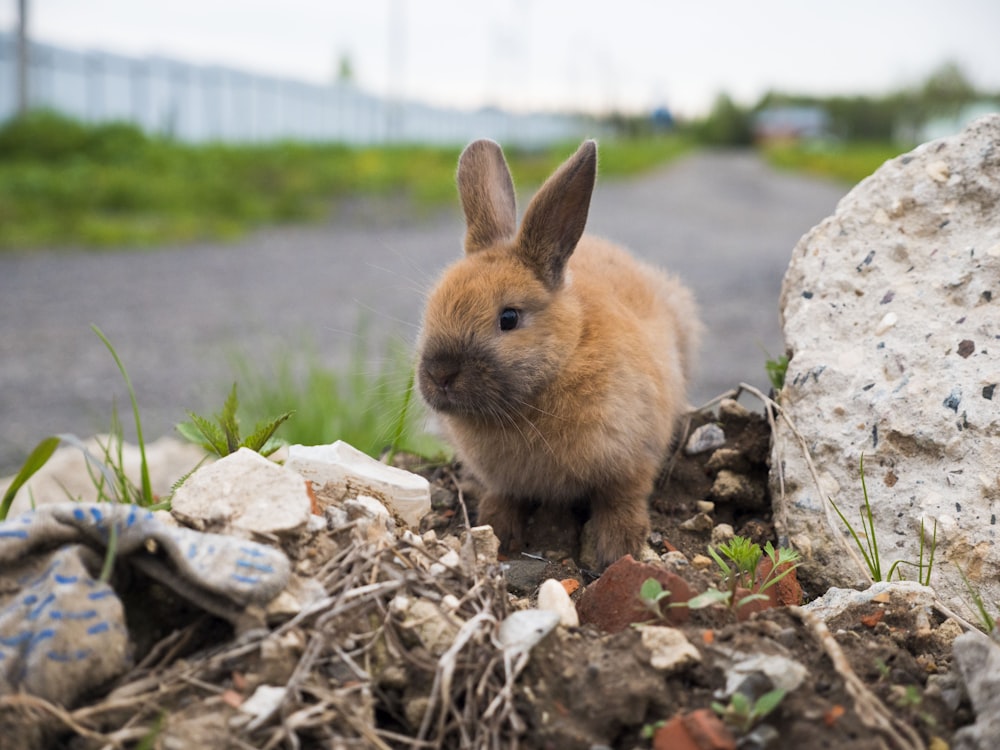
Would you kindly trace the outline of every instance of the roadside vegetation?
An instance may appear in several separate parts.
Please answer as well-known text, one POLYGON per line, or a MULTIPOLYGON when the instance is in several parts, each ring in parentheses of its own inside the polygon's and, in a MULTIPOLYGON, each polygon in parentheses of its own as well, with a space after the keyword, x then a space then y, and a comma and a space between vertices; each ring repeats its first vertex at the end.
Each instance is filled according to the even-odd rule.
MULTIPOLYGON (((455 204, 454 172, 460 148, 412 145, 351 146, 342 144, 287 142, 256 144, 186 144, 147 134, 127 123, 84 124, 48 111, 35 111, 0 125, 0 251, 82 247, 131 248, 236 238, 256 228, 277 223, 314 221, 329 217, 353 200, 390 197, 416 215, 455 204)), ((760 147, 773 166, 839 179, 849 186, 875 171, 885 160, 911 149, 921 125, 936 117, 953 116, 972 103, 995 102, 1000 109, 1000 96, 977 91, 957 66, 947 63, 918 85, 882 96, 809 97, 772 91, 748 107, 721 93, 707 116, 694 121, 665 121, 648 116, 613 114, 594 122, 594 132, 601 136, 601 172, 604 179, 629 176, 664 164, 698 147, 760 147), (825 124, 818 138, 763 139, 754 126, 762 112, 776 108, 822 109, 825 124)), ((531 190, 579 144, 563 142, 541 150, 505 149, 522 190, 531 190)))
POLYGON ((852 142, 845 143, 830 142, 814 144, 793 143, 775 144, 762 149, 767 161, 773 166, 783 170, 800 172, 841 181, 848 185, 854 185, 875 172, 884 162, 910 150, 913 145, 890 142, 852 142))
MULTIPOLYGON (((84 124, 51 112, 37 111, 0 127, 0 249, 28 249, 47 247, 133 247, 235 237, 265 224, 318 220, 331 214, 340 200, 399 195, 418 213, 455 202, 454 173, 459 147, 396 145, 365 147, 287 142, 251 145, 212 144, 191 145, 150 136, 128 123, 84 124)), ((631 174, 661 164, 690 148, 687 140, 679 136, 647 136, 602 144, 602 170, 609 177, 631 174)), ((577 144, 565 144, 537 152, 507 150, 514 170, 530 188, 532 180, 540 182, 577 144)))

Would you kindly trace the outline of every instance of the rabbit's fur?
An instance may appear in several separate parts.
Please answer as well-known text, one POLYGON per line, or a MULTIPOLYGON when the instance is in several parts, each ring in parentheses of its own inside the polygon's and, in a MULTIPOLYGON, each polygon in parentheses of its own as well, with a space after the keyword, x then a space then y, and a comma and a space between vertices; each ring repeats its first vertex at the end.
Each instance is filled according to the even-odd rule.
POLYGON ((499 145, 482 139, 469 145, 460 158, 457 179, 467 225, 464 257, 449 267, 429 297, 419 342, 418 385, 424 399, 438 417, 461 460, 483 486, 478 520, 490 524, 506 549, 517 549, 530 502, 572 504, 589 500, 600 566, 639 550, 650 531, 647 502, 686 400, 685 389, 701 329, 692 294, 672 277, 636 259, 609 242, 583 235, 596 174, 596 143, 588 141, 548 179, 530 203, 518 232, 513 181, 499 145))

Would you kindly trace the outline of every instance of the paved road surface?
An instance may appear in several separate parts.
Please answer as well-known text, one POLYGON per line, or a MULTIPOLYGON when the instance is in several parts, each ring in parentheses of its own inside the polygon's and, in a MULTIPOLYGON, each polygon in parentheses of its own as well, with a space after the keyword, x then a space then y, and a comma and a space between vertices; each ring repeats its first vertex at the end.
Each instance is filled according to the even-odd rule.
MULTIPOLYGON (((459 251, 463 228, 457 206, 429 220, 379 219, 371 208, 325 225, 265 230, 237 244, 207 244, 139 252, 0 254, 0 474, 15 468, 39 439, 59 431, 87 435, 107 429, 113 396, 125 422, 130 418, 127 395, 111 358, 88 325, 97 323, 114 343, 137 389, 147 439, 168 433, 187 409, 217 409, 233 379, 230 363, 234 351, 265 362, 313 341, 332 365, 345 361, 363 309, 379 334, 413 340, 421 311, 421 292, 459 251)), ((774 355, 782 351, 777 304, 782 275, 798 237, 831 212, 846 189, 840 185, 772 172, 751 154, 699 154, 637 180, 599 183, 592 204, 589 231, 617 240, 679 274, 696 290, 709 331, 691 401, 701 403, 742 381, 765 385, 763 346, 774 355)))

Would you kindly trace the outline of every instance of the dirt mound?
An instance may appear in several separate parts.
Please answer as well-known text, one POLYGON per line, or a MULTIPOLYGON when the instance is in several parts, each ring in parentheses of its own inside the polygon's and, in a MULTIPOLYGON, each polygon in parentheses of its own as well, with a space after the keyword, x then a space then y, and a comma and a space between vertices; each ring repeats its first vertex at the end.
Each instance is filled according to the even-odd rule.
MULTIPOLYGON (((431 479, 433 512, 424 518, 420 534, 356 522, 307 534, 291 552, 296 574, 318 588, 284 613, 275 611, 264 626, 236 633, 230 624, 180 607, 177 598, 147 581, 133 580, 130 630, 139 633, 135 669, 72 712, 26 695, 5 698, 0 705, 0 736, 19 739, 18 747, 417 748, 438 747, 623 748, 671 746, 659 726, 738 693, 753 702, 776 687, 791 685, 776 710, 723 731, 731 747, 778 748, 918 748, 950 739, 973 715, 950 670, 951 641, 961 630, 952 619, 912 607, 891 595, 825 624, 799 607, 774 608, 743 621, 724 605, 691 611, 678 628, 689 647, 683 660, 665 666, 641 627, 606 633, 592 625, 556 628, 532 647, 501 629, 515 611, 532 608, 540 581, 556 577, 579 599, 597 574, 587 566, 585 514, 534 514, 526 556, 497 561, 489 536, 467 530, 476 520, 475 488, 455 465, 429 467, 405 456, 399 461, 431 479)), ((686 435, 712 426, 705 451, 688 453, 686 439, 667 463, 652 502, 651 557, 698 593, 719 576, 703 562, 707 546, 733 531, 756 541, 776 543, 767 492, 768 422, 729 401, 714 412, 694 416, 686 435)), ((807 599, 823 593, 818 582, 799 581, 807 599)))

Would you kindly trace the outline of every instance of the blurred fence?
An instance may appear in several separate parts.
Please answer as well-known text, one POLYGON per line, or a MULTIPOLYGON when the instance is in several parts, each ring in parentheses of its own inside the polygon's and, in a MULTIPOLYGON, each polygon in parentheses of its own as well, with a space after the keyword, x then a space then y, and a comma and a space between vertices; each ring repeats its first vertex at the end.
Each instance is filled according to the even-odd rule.
MULTIPOLYGON (((517 114, 494 109, 475 111, 448 110, 406 101, 393 102, 371 95, 348 83, 318 85, 213 66, 200 66, 161 57, 133 58, 97 51, 79 52, 39 43, 29 43, 29 106, 50 108, 86 122, 131 121, 147 131, 191 142, 217 141, 248 142, 286 139, 345 142, 355 144, 398 142, 458 144, 483 136, 514 145, 535 146, 580 137, 586 126, 580 118, 550 114, 517 114)), ((17 39, 13 33, 0 32, 0 122, 16 113, 17 39)))

